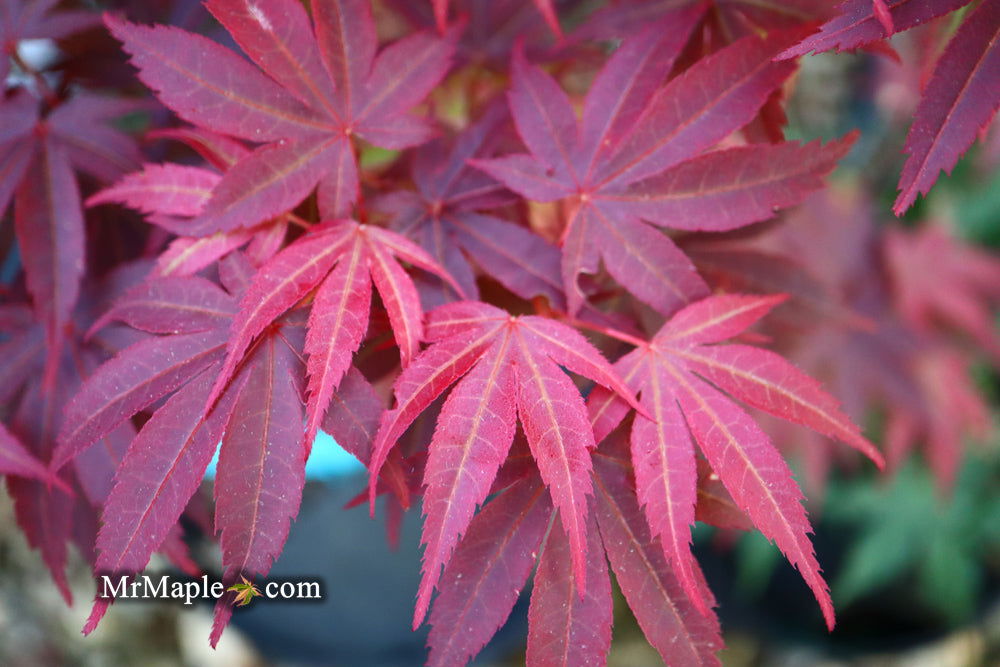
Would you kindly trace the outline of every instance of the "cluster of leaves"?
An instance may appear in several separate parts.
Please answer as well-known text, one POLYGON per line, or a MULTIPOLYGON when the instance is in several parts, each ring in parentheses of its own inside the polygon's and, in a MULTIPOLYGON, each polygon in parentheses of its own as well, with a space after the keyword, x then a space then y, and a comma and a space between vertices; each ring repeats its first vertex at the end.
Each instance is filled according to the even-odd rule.
MULTIPOLYGON (((899 295, 879 281, 848 296, 816 277, 747 243, 780 244, 782 229, 821 236, 810 225, 755 226, 817 193, 857 136, 821 143, 784 142, 782 99, 797 64, 787 56, 824 46, 808 35, 824 20, 839 21, 825 2, 799 0, 772 7, 739 0, 627 0, 583 16, 591 2, 463 1, 449 24, 447 2, 383 4, 396 18, 377 24, 368 0, 208 0, 203 4, 247 58, 194 31, 128 21, 157 14, 147 2, 105 15, 94 40, 118 40, 145 86, 181 121, 147 135, 172 142, 145 165, 133 139, 108 122, 150 104, 91 92, 99 76, 31 65, 18 50, 27 38, 57 39, 98 24, 87 12, 54 11, 51 0, 0 0, 0 33, 17 74, 0 102, 0 215, 11 199, 21 273, 2 304, 0 461, 21 525, 67 597, 67 543, 74 540, 97 573, 138 574, 157 550, 192 572, 179 524, 183 514, 219 534, 228 595, 216 605, 215 644, 248 583, 268 573, 298 511, 311 444, 321 428, 368 467, 371 510, 382 495, 391 524, 421 496, 425 555, 413 626, 430 616, 430 664, 463 664, 501 627, 533 570, 528 664, 600 664, 612 637, 610 567, 647 637, 668 664, 716 664, 722 643, 713 598, 689 546, 695 519, 729 529, 754 527, 775 542, 811 588, 831 629, 834 611, 812 547, 801 492, 770 436, 741 404, 847 444, 882 466, 882 456, 821 385, 775 352, 751 344, 771 340, 751 328, 782 302, 831 317, 830 331, 892 339, 895 331, 858 303, 897 306, 913 327, 942 315, 996 351, 989 317, 974 297, 959 303, 913 268, 927 248, 904 237, 889 244, 899 295), (197 489, 220 442, 213 521, 198 502, 197 489), (555 9, 577 20, 564 36, 555 9)), ((969 145, 945 124, 930 149, 909 148, 924 164, 908 189, 922 190, 969 145)), ((957 249, 947 278, 965 294, 995 289, 995 263, 985 257, 970 271, 957 249)), ((948 118, 973 131, 986 123, 979 104, 963 97, 948 118)), ((886 25, 911 26, 902 1, 864 5, 886 25)), ((790 345, 789 355, 840 385, 832 367, 790 345)), ((837 347, 833 359, 846 374, 870 354, 837 347)), ((997 3, 986 0, 968 22, 995 26, 997 3)), ((98 598, 84 631, 97 627, 110 602, 98 598)), ((831 269, 867 277, 879 271, 863 262, 831 269)), ((953 414, 925 427, 936 434, 962 419, 953 414)), ((160 20, 196 5, 166 3, 160 20)), ((956 368, 944 359, 925 388, 956 368)), ((899 461, 916 435, 889 450, 899 461)), ((942 474, 957 460, 954 438, 942 474)), ((975 83, 994 65, 968 74, 975 83)))

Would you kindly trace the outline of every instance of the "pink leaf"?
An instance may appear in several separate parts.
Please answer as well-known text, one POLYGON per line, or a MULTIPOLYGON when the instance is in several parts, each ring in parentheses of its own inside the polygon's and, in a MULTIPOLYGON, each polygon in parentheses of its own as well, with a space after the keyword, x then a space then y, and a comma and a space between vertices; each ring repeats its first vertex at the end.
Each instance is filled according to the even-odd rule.
POLYGON ((483 503, 512 443, 515 431, 517 386, 514 371, 505 348, 510 342, 503 339, 492 347, 456 386, 445 402, 437 422, 424 474, 425 492, 423 506, 425 518, 421 542, 426 546, 414 620, 414 629, 421 624, 442 567, 446 566, 457 543, 468 527, 476 507, 483 503))
POLYGON ((677 312, 654 338, 655 342, 669 342, 675 345, 696 343, 707 344, 722 341, 740 334, 764 316, 772 309, 786 299, 785 295, 762 296, 728 295, 717 295, 699 301, 677 312))
POLYGON ((352 240, 352 225, 335 225, 305 236, 283 250, 259 270, 240 302, 238 313, 232 324, 226 359, 209 399, 211 403, 218 397, 231 378, 244 353, 257 335, 320 283, 337 260, 343 250, 352 240))
POLYGON ((428 640, 430 651, 428 665, 443 667, 466 663, 475 656, 503 624, 513 607, 537 559, 537 552, 550 521, 552 507, 545 489, 535 478, 520 481, 490 502, 472 521, 442 577, 430 617, 431 629, 428 640))
POLYGON ((305 446, 301 436, 303 419, 298 357, 277 335, 267 337, 257 349, 246 370, 246 382, 237 400, 222 443, 215 486, 216 511, 215 520, 216 532, 221 533, 222 559, 225 583, 234 583, 242 576, 265 575, 284 547, 292 519, 297 515, 305 480, 305 446))
POLYGON ((853 133, 843 140, 830 142, 821 147, 818 142, 802 145, 792 142, 758 146, 746 146, 717 151, 690 160, 657 175, 632 184, 620 196, 609 192, 602 199, 614 202, 617 211, 630 213, 644 219, 676 229, 722 231, 737 228, 772 217, 777 210, 801 203, 810 194, 824 186, 823 180, 846 154, 858 134, 853 133))
POLYGON ((690 428, 706 457, 740 508, 750 516, 755 525, 765 536, 774 541, 807 582, 819 603, 829 629, 834 627, 834 612, 827 585, 823 579, 809 538, 810 526, 801 502, 802 495, 781 455, 764 432, 743 412, 716 391, 706 386, 695 387, 685 382, 679 398, 690 428))
POLYGON ((134 287, 116 301, 114 306, 91 327, 91 332, 98 330, 107 323, 114 320, 121 321, 136 329, 158 334, 179 333, 194 333, 228 326, 236 310, 233 299, 213 283, 202 278, 192 276, 157 279, 151 279, 134 287))
POLYGON ((881 468, 885 465, 883 457, 873 444, 860 435, 860 431, 840 409, 835 399, 824 391, 820 383, 804 374, 780 356, 770 351, 741 345, 695 347, 686 352, 677 352, 689 365, 692 370, 744 402, 789 421, 807 426, 817 432, 840 440, 862 452, 881 468))
POLYGON ((312 109, 332 111, 335 89, 320 57, 318 46, 311 37, 312 31, 308 16, 302 3, 291 0, 210 0, 205 6, 234 38, 239 45, 263 71, 291 92, 312 109))
POLYGON ((16 193, 14 223, 29 290, 37 316, 46 328, 49 362, 54 363, 59 357, 65 326, 76 303, 85 263, 84 223, 77 183, 64 149, 50 137, 41 144, 16 193))
POLYGON ((85 205, 90 206, 111 202, 120 203, 138 211, 165 215, 193 217, 200 213, 220 178, 218 174, 201 168, 169 164, 146 164, 141 172, 135 172, 127 175, 116 184, 99 192, 88 199, 85 205))
POLYGON ((778 58, 791 58, 811 52, 822 52, 834 49, 841 51, 849 50, 889 36, 885 15, 880 15, 879 8, 880 3, 886 10, 894 32, 904 31, 968 4, 970 0, 888 0, 888 4, 880 0, 846 0, 837 7, 837 16, 823 25, 819 32, 779 54, 778 58))
POLYGON ((985 2, 968 16, 945 48, 925 89, 906 140, 905 151, 908 155, 900 180, 900 193, 892 210, 900 216, 915 202, 918 193, 926 194, 936 181, 941 170, 950 173, 959 158, 975 140, 978 132, 990 122, 1000 105, 996 73, 1000 70, 1000 6, 995 2, 985 2))
POLYGON ((157 93, 161 101, 187 120, 210 129, 254 141, 272 141, 287 137, 300 137, 324 127, 320 118, 273 81, 233 52, 204 37, 168 26, 149 27, 132 24, 111 15, 105 15, 105 24, 132 57, 131 61, 140 71, 139 78, 157 93))
POLYGON ((305 351, 308 355, 307 370, 309 379, 308 390, 307 424, 304 442, 311 444, 324 417, 331 398, 349 367, 351 358, 360 345, 367 329, 371 298, 371 282, 367 272, 365 248, 360 244, 354 244, 348 256, 344 258, 324 281, 317 293, 311 310, 306 338, 305 351))
POLYGON ((85 448, 106 435, 128 418, 179 387, 190 378, 218 360, 223 354, 226 335, 224 330, 210 330, 203 332, 143 340, 131 346, 103 365, 89 377, 67 406, 57 448, 53 458, 53 467, 59 468, 85 448))
POLYGON ((562 526, 569 541, 574 591, 581 594, 586 590, 587 564, 587 496, 591 493, 590 470, 590 452, 596 445, 581 395, 565 373, 539 351, 531 348, 523 338, 519 338, 516 359, 519 391, 517 397, 518 414, 530 447, 562 522, 562 526))
POLYGON ((666 664, 716 666, 721 664, 716 654, 723 646, 718 619, 700 614, 686 595, 658 541, 651 537, 627 478, 627 468, 614 459, 598 455, 595 459, 595 513, 607 554, 619 585, 646 638, 656 649, 666 664))
POLYGON ((627 184, 658 173, 709 147, 750 121, 772 93, 795 69, 790 63, 772 63, 771 59, 787 41, 771 35, 767 40, 757 37, 744 38, 717 53, 702 59, 659 91, 619 144, 613 157, 596 173, 601 180, 610 184, 627 184))
POLYGON ((177 520, 201 481, 233 410, 236 391, 230 392, 206 418, 202 412, 214 375, 211 370, 206 370, 166 402, 144 426, 130 446, 116 476, 116 481, 103 510, 103 523, 97 542, 99 571, 124 574, 140 572, 177 520))
POLYGON ((585 592, 579 576, 564 565, 572 557, 575 549, 562 531, 551 529, 543 547, 535 578, 529 610, 529 627, 526 662, 529 667, 564 667, 589 666, 598 667, 606 663, 611 640, 612 612, 611 586, 597 524, 591 515, 586 528, 588 537, 587 583, 585 592))

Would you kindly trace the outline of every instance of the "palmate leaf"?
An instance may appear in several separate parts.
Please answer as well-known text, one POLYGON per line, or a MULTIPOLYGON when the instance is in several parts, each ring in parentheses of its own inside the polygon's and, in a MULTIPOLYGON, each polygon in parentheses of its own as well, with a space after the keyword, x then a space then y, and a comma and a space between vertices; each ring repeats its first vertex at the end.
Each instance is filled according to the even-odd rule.
MULTIPOLYGON (((853 49, 890 36, 886 29, 886 16, 881 16, 876 3, 871 0, 847 0, 836 7, 837 15, 823 25, 818 32, 780 54, 784 58, 799 56, 811 52, 822 52, 834 49, 841 51, 853 49)), ((922 24, 969 4, 970 0, 889 0, 885 3, 894 32, 901 32, 922 24)))
POLYGON ((1000 105, 996 74, 1000 68, 1000 6, 995 2, 985 2, 969 15, 949 42, 935 66, 934 73, 924 90, 904 147, 908 157, 902 171, 899 184, 900 192, 892 210, 900 216, 913 204, 918 194, 926 194, 936 181, 941 170, 950 173, 960 157, 975 141, 980 130, 990 122, 1000 105))
MULTIPOLYGON (((689 526, 694 520, 697 476, 694 446, 695 441, 737 505, 769 539, 773 539, 806 580, 818 599, 829 627, 833 626, 833 609, 808 538, 809 525, 800 502, 802 497, 789 469, 765 433, 719 389, 752 406, 844 442, 866 454, 881 467, 884 460, 818 384, 775 353, 743 345, 714 345, 744 331, 773 307, 782 297, 711 296, 680 311, 645 345, 623 357, 616 366, 626 383, 637 392, 649 416, 637 415, 631 431, 631 456, 635 470, 637 493, 653 535, 660 538, 666 558, 671 563, 688 597, 704 610, 707 604, 697 602, 703 594, 690 548, 689 526)), ((588 399, 597 437, 603 438, 624 418, 627 408, 618 397, 598 387, 588 399)))
MULTIPOLYGON (((244 576, 266 575, 285 544, 292 519, 297 515, 305 481, 306 450, 301 436, 303 417, 300 361, 296 352, 278 335, 269 335, 262 341, 244 369, 245 381, 222 441, 214 492, 216 501, 215 526, 221 538, 224 583, 229 584, 244 576)), ((213 647, 218 641, 233 608, 228 595, 217 602, 211 640, 213 647)))
MULTIPOLYGON (((473 263, 524 300, 544 295, 556 309, 566 309, 559 271, 559 250, 525 227, 483 212, 514 200, 516 196, 487 174, 468 166, 469 158, 487 156, 502 133, 503 108, 493 104, 482 117, 457 136, 450 146, 439 139, 416 150, 411 172, 418 192, 396 191, 383 199, 382 207, 390 214, 394 228, 421 246, 456 278, 468 298, 479 298, 473 263)), ((418 281, 423 303, 430 308, 454 300, 455 293, 437 279, 418 281)))
POLYGON ((15 194, 15 228, 24 260, 27 282, 39 320, 46 324, 48 353, 54 358, 59 357, 63 339, 63 330, 74 308, 79 292, 79 284, 84 272, 84 223, 77 184, 66 150, 55 138, 48 138, 38 147, 15 194))
POLYGON ((59 468, 80 452, 109 433, 132 416, 182 386, 194 376, 223 357, 227 335, 224 327, 195 333, 145 339, 124 350, 90 376, 66 407, 65 417, 59 435, 59 443, 53 458, 54 467, 59 468))
POLYGON ((963 243, 942 227, 929 225, 912 234, 895 229, 887 230, 884 239, 884 252, 890 272, 893 292, 899 313, 912 326, 923 333, 930 333, 943 324, 948 328, 962 333, 977 342, 980 348, 990 354, 996 365, 1000 365, 1000 344, 990 306, 1000 302, 1000 265, 994 257, 979 249, 963 243), (930 264, 936 268, 932 273, 925 270, 930 264))
POLYGON ((351 139, 354 134, 378 146, 395 149, 418 144, 430 137, 428 124, 407 112, 441 79, 448 67, 452 44, 419 32, 388 46, 376 57, 377 43, 369 0, 337 0, 315 3, 312 23, 302 5, 294 0, 212 0, 207 7, 260 69, 208 39, 170 27, 141 27, 107 15, 106 25, 130 53, 143 81, 157 92, 161 100, 188 121, 214 131, 265 144, 229 168, 213 192, 212 199, 192 225, 192 236, 249 227, 291 209, 319 185, 319 207, 324 218, 347 216, 358 195, 359 179, 351 139))
MULTIPOLYGON (((224 577, 265 574, 285 543, 291 519, 297 512, 304 482, 302 357, 305 331, 305 314, 293 311, 268 328, 248 352, 235 379, 207 414, 203 409, 221 366, 225 343, 236 309, 236 298, 203 278, 154 278, 124 293, 103 321, 118 320, 159 335, 140 342, 97 370, 75 399, 73 410, 80 420, 65 428, 57 459, 58 465, 76 456, 78 462, 96 452, 100 469, 115 470, 103 465, 102 447, 87 447, 95 439, 114 436, 123 420, 175 390, 132 440, 108 493, 109 480, 89 479, 87 483, 99 497, 107 494, 95 568, 132 575, 142 570, 154 549, 174 553, 169 541, 179 516, 197 487, 220 438, 223 442, 217 478, 216 528, 222 533, 224 577)), ((237 295, 247 288, 254 272, 234 256, 220 265, 220 277, 237 295)), ((337 405, 367 406, 369 386, 353 374, 337 399, 337 405)), ((108 600, 97 600, 85 630, 90 632, 104 615, 108 600)), ((335 422, 329 426, 335 437, 359 447, 360 437, 351 438, 350 430, 335 422)), ((212 639, 216 642, 228 619, 228 611, 219 609, 212 639)))
POLYGON ((525 664, 567 667, 578 665, 597 666, 606 664, 611 641, 612 617, 612 599, 610 582, 600 534, 592 510, 588 516, 587 524, 588 553, 585 591, 575 572, 565 566, 566 559, 571 559, 572 548, 564 532, 550 529, 542 550, 535 576, 529 609, 529 628, 525 664))
POLYGON ((562 277, 571 314, 579 310, 586 297, 577 283, 579 273, 596 273, 601 259, 610 274, 626 289, 664 314, 707 294, 707 287, 689 260, 666 235, 642 222, 686 230, 724 231, 769 218, 776 209, 796 204, 822 185, 822 177, 829 173, 854 140, 849 138, 825 146, 784 144, 745 147, 699 155, 747 123, 793 70, 771 60, 795 35, 773 35, 767 40, 750 36, 700 61, 661 88, 700 13, 696 8, 674 18, 677 23, 654 25, 623 43, 598 75, 586 98, 579 128, 568 97, 553 79, 514 52, 512 86, 508 98, 518 132, 531 153, 472 162, 527 198, 542 201, 566 200, 572 210, 563 235, 562 277))
POLYGON ((117 202, 147 214, 152 213, 169 216, 194 217, 201 213, 220 177, 216 172, 201 168, 168 163, 160 165, 146 163, 141 171, 128 174, 116 184, 90 197, 85 204, 89 206, 111 202, 117 202))
POLYGON ((430 314, 425 336, 432 344, 405 369, 395 383, 396 407, 383 415, 371 461, 369 493, 373 502, 378 474, 391 449, 420 413, 457 381, 442 410, 431 443, 424 477, 426 518, 422 541, 427 546, 414 624, 421 623, 442 567, 447 563, 460 536, 466 531, 476 507, 484 502, 514 437, 515 413, 520 420, 532 454, 560 516, 570 544, 576 590, 582 593, 586 585, 586 499, 590 492, 590 451, 596 446, 580 392, 559 366, 598 382, 634 405, 634 398, 597 350, 574 330, 551 320, 533 316, 515 317, 495 307, 480 302, 460 302, 440 307, 430 314))
MULTIPOLYGON (((62 101, 41 100, 25 90, 17 90, 0 102, 0 217, 14 199, 14 223, 27 283, 38 320, 45 326, 50 363, 44 372, 50 383, 54 377, 66 329, 76 304, 85 267, 84 220, 76 171, 81 172, 106 183, 138 164, 138 154, 132 139, 108 125, 109 121, 133 109, 134 103, 78 92, 62 101)), ((49 7, 49 3, 37 2, 24 6, 20 18, 29 32, 49 7)), ((68 21, 65 27, 69 33, 73 25, 87 26, 82 16, 68 21)), ((12 20, 18 19, 18 7, 11 7, 12 20)), ((16 41, 18 26, 13 26, 12 38, 16 41)), ((0 60, 6 65, 8 58, 4 55, 0 60)))
POLYGON ((407 365, 416 353, 423 333, 422 312, 414 285, 397 260, 403 260, 439 276, 461 290, 444 270, 420 248, 394 232, 348 220, 341 220, 318 226, 279 253, 256 273, 241 300, 238 312, 233 321, 224 364, 208 401, 210 406, 227 385, 252 342, 265 328, 309 293, 318 287, 309 318, 305 349, 308 355, 309 393, 305 442, 312 443, 332 396, 368 328, 372 281, 382 298, 399 348, 402 364, 407 365))
POLYGON ((144 426, 130 445, 116 475, 115 484, 104 506, 104 522, 97 541, 98 557, 96 570, 111 573, 135 573, 144 569, 151 555, 164 540, 198 486, 221 438, 234 406, 235 391, 206 417, 200 409, 213 381, 212 369, 206 369, 169 399, 144 426))
MULTIPOLYGON (((902 215, 916 200, 918 196, 929 192, 942 170, 949 173, 975 140, 979 131, 990 122, 1000 104, 994 73, 1000 65, 1000 49, 997 45, 997 36, 1000 31, 1000 11, 995 2, 984 2, 969 13, 936 62, 933 75, 924 88, 903 150, 908 156, 899 181, 899 193, 893 208, 896 215, 902 215)), ((838 15, 822 26, 819 32, 780 54, 778 58, 791 58, 811 52, 840 51, 873 43, 969 5, 969 0, 895 0, 884 3, 867 0, 850 0, 838 7, 838 15)))
POLYGON ((452 665, 465 664, 481 650, 507 619, 534 566, 542 540, 551 521, 552 505, 541 481, 535 476, 518 481, 491 502, 470 521, 467 533, 459 544, 438 585, 439 592, 430 615, 431 630, 428 639, 430 650, 427 666, 448 667, 452 665))
MULTIPOLYGON (((606 552, 617 581, 646 638, 659 653, 667 665, 720 665, 717 653, 723 646, 719 624, 714 615, 701 613, 693 601, 689 599, 657 540, 652 537, 628 478, 629 465, 625 448, 617 446, 611 438, 603 443, 594 458, 595 512, 606 552)), ((707 597, 708 606, 715 606, 697 568, 700 597, 707 597)))

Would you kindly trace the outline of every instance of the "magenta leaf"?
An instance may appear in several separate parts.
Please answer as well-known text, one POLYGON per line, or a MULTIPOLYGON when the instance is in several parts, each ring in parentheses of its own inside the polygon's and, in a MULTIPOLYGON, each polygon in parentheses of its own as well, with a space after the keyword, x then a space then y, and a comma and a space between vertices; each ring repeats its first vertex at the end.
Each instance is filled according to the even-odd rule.
MULTIPOLYGON (((841 51, 853 49, 889 36, 885 28, 886 16, 880 16, 874 0, 846 0, 837 7, 837 15, 821 27, 820 31, 781 53, 779 57, 790 58, 813 52, 822 52, 834 49, 841 51)), ((970 0, 889 0, 885 5, 894 31, 900 32, 924 23, 968 4, 970 0)))
POLYGON ((544 488, 536 478, 519 481, 488 504, 471 522, 467 532, 442 576, 437 597, 430 615, 431 630, 428 640, 430 651, 428 665, 441 667, 466 663, 477 654, 506 620, 537 559, 537 554, 552 514, 552 507, 544 488))
POLYGON ((575 572, 565 567, 566 560, 572 558, 572 547, 565 534, 557 530, 550 530, 542 550, 534 582, 529 611, 529 627, 526 662, 530 666, 561 666, 590 665, 597 666, 605 664, 611 641, 612 613, 611 586, 598 527, 591 512, 587 528, 588 542, 587 549, 591 555, 587 562, 587 581, 585 591, 575 572))
POLYGON ((161 100, 185 119, 207 129, 265 144, 234 164, 221 179, 203 213, 193 222, 197 235, 249 227, 294 207, 319 185, 321 211, 326 218, 347 216, 358 195, 357 167, 350 144, 352 134, 391 149, 422 143, 431 134, 427 123, 407 113, 442 78, 450 65, 451 42, 416 33, 385 48, 377 56, 374 26, 368 0, 337 0, 315 4, 312 26, 301 4, 292 0, 271 0, 261 3, 216 0, 208 6, 260 70, 222 46, 200 36, 170 27, 140 27, 107 15, 104 22, 130 53, 143 81, 156 91, 161 100))
POLYGON ((158 549, 198 486, 222 436, 233 409, 237 391, 229 392, 207 417, 202 411, 213 377, 211 370, 206 370, 167 401, 143 427, 131 444, 116 475, 115 484, 105 504, 102 515, 104 522, 97 540, 97 570, 111 573, 134 574, 145 568, 152 552, 158 549))
POLYGON ((656 539, 651 537, 627 478, 627 462, 599 454, 595 459, 595 513, 607 554, 619 585, 646 638, 656 649, 666 664, 721 665, 716 654, 723 646, 719 625, 714 616, 706 616, 699 612, 685 592, 656 539))
POLYGON ((852 140, 826 146, 786 144, 741 147, 722 152, 702 153, 751 121, 794 68, 771 60, 796 33, 765 40, 750 36, 698 62, 665 85, 658 87, 685 43, 678 35, 695 26, 698 9, 681 14, 681 33, 654 24, 628 40, 610 58, 584 101, 584 122, 579 127, 567 96, 551 76, 528 64, 521 52, 514 52, 510 106, 519 134, 531 154, 476 160, 473 164, 529 199, 543 201, 566 200, 568 211, 562 236, 562 278, 571 315, 579 310, 588 296, 576 281, 580 273, 597 274, 602 261, 613 278, 638 298, 665 314, 708 294, 707 287, 690 261, 665 235, 645 225, 642 220, 685 229, 731 229, 769 218, 777 209, 799 203, 821 183, 852 140))
POLYGON ((900 216, 913 204, 918 194, 926 194, 936 181, 941 170, 950 173, 959 158, 975 140, 980 129, 986 127, 1000 106, 1000 94, 997 90, 996 73, 1000 68, 1000 7, 995 3, 986 2, 970 13, 948 44, 937 63, 933 74, 924 91, 906 140, 905 151, 909 156, 903 168, 899 185, 900 192, 893 209, 900 216))
MULTIPOLYGON (((224 583, 228 585, 243 576, 265 575, 284 547, 292 519, 297 515, 305 480, 306 453, 301 436, 303 420, 301 381, 296 353, 278 336, 272 334, 260 343, 245 369, 246 378, 223 437, 215 486, 216 511, 215 528, 221 538, 224 583)), ((213 644, 224 625, 220 620, 217 606, 217 622, 213 630, 213 644)), ((218 604, 231 609, 228 599, 222 597, 218 604)))
POLYGON ((66 415, 59 436, 59 444, 53 458, 53 466, 59 468, 81 451, 109 433, 116 427, 130 417, 176 389, 222 357, 227 334, 223 328, 203 332, 143 340, 128 348, 102 366, 86 380, 83 386, 66 407, 66 415))
POLYGON ((575 584, 580 591, 585 590, 587 497, 590 492, 590 451, 596 446, 581 393, 557 363, 614 389, 627 401, 637 407, 634 397, 595 348, 567 326, 533 316, 515 318, 493 306, 476 302, 460 302, 440 307, 431 314, 426 334, 432 344, 400 375, 395 386, 397 406, 382 417, 370 465, 369 498, 374 501, 379 473, 389 452, 419 413, 453 384, 459 382, 445 404, 433 438, 424 482, 429 486, 424 539, 428 546, 417 617, 420 621, 439 567, 445 565, 455 542, 467 526, 476 505, 485 499, 513 438, 513 415, 506 411, 515 405, 532 455, 558 509, 572 548, 575 584))

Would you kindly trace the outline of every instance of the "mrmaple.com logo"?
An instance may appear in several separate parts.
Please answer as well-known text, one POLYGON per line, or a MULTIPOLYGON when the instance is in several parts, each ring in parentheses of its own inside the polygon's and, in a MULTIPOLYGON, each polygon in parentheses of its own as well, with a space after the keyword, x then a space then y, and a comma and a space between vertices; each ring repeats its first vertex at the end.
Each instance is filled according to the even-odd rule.
POLYGON ((274 580, 258 585, 241 576, 241 581, 227 587, 223 582, 210 579, 208 575, 202 575, 199 579, 175 578, 166 574, 157 576, 142 575, 138 577, 107 575, 100 576, 99 598, 121 600, 175 600, 189 606, 196 600, 218 600, 228 592, 233 592, 232 603, 238 606, 245 606, 257 597, 273 600, 319 601, 323 599, 322 583, 317 580, 274 580))

